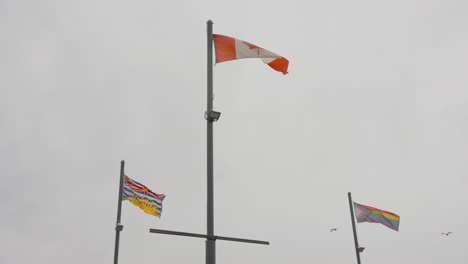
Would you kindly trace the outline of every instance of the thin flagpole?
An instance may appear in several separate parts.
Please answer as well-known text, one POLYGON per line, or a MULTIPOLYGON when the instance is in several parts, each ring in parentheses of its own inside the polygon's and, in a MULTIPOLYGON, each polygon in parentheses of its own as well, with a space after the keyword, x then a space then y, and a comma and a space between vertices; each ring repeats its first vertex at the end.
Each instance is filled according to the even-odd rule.
MULTIPOLYGON (((213 161, 213 120, 207 117, 207 230, 206 251, 206 264, 215 264, 215 247, 214 224, 214 204, 213 161)), ((213 37, 212 28, 213 22, 210 20, 207 21, 207 109, 206 113, 210 113, 213 108, 213 37)))
POLYGON ((118 203, 117 218, 115 230, 116 230, 115 242, 114 259, 114 264, 118 264, 119 243, 120 237, 120 233, 123 229, 123 224, 122 226, 120 222, 121 220, 121 208, 123 192, 124 169, 125 165, 125 161, 123 159, 121 162, 120 173, 119 192, 118 203))
POLYGON ((348 197, 350 209, 352 225, 353 229, 354 240, 355 246, 356 255, 358 264, 361 264, 359 247, 358 242, 356 228, 354 213, 353 208, 353 204, 351 196, 351 192, 348 192, 348 197))

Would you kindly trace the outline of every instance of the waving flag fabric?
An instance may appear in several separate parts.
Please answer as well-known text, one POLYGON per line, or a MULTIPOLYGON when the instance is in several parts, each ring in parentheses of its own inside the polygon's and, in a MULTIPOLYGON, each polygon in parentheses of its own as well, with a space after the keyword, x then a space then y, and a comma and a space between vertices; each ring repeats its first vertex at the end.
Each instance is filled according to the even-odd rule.
POLYGON ((354 209, 355 213, 358 223, 364 222, 379 223, 384 225, 396 231, 400 230, 399 229, 399 225, 400 217, 396 214, 378 209, 368 206, 359 204, 354 202, 354 209))
POLYGON ((263 62, 267 64, 272 68, 277 71, 287 74, 288 66, 289 62, 286 58, 252 44, 247 42, 226 36, 215 34, 213 34, 214 43, 216 52, 216 63, 233 60, 245 58, 261 58, 263 62))
POLYGON ((153 192, 144 185, 133 180, 127 176, 125 176, 123 192, 123 200, 128 200, 135 205, 139 207, 148 214, 160 217, 162 210, 162 203, 165 197, 165 194, 158 194, 153 192))

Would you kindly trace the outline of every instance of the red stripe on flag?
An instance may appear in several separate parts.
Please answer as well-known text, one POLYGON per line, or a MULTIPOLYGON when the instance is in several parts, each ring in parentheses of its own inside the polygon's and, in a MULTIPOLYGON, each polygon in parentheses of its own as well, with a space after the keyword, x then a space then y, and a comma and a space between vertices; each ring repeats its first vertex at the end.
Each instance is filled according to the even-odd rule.
POLYGON ((371 211, 385 213, 393 216, 397 218, 400 218, 400 216, 396 214, 386 211, 379 209, 373 207, 360 204, 363 207, 371 211))
POLYGON ((221 35, 213 34, 213 38, 215 47, 216 59, 216 63, 237 59, 236 54, 235 43, 235 39, 233 38, 221 35))
POLYGON ((275 70, 284 73, 282 74, 287 74, 288 67, 289 61, 285 58, 279 58, 272 61, 273 62, 268 63, 269 66, 275 70))

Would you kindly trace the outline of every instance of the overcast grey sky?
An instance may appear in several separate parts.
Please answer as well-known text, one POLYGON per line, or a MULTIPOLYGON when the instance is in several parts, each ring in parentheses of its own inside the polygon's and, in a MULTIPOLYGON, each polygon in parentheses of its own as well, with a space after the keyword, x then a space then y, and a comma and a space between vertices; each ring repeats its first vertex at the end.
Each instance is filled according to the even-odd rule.
POLYGON ((149 234, 149 227, 201 233, 206 232, 206 125, 203 115, 206 105, 206 20, 213 19, 215 33, 237 37, 290 59, 289 75, 284 76, 255 59, 216 64, 214 74, 215 108, 223 113, 215 126, 215 234, 271 241, 270 247, 221 241, 217 241, 217 262, 221 264, 254 263, 356 263, 347 195, 350 190, 356 202, 393 212, 401 216, 400 233, 377 224, 358 224, 359 241, 366 249, 362 255, 362 263, 442 263, 465 264, 468 258, 468 192, 468 123, 468 2, 463 0, 325 1, 173 1, 123 0, 40 1, 0 0, 0 154, 2 177, 0 188, 1 226, 0 263, 112 263, 113 257, 120 160, 126 159, 126 174, 157 192, 167 194, 161 219, 146 214, 128 202, 123 203, 120 263, 205 263, 204 239, 149 234), (455 233, 448 237, 439 234, 448 230, 455 233), (338 232, 329 233, 330 227, 338 227, 338 232))

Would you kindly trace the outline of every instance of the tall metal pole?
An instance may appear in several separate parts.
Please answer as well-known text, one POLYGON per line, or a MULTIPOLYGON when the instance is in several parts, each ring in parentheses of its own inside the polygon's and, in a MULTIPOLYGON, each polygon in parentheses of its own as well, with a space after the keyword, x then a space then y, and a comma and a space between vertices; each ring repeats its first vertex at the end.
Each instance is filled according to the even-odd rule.
POLYGON ((353 208, 353 204, 351 196, 351 192, 348 192, 348 197, 350 209, 352 223, 354 239, 356 255, 358 264, 361 264, 360 257, 360 253, 358 241, 357 236, 355 220, 353 208))
POLYGON ((118 203, 117 218, 115 230, 116 230, 115 242, 114 259, 114 264, 118 264, 119 243, 120 237, 120 233, 123 229, 123 224, 122 226, 120 222, 121 220, 121 209, 123 190, 124 170, 125 165, 125 161, 123 159, 121 162, 120 173, 119 192, 118 203))
MULTIPOLYGON (((207 233, 208 237, 206 241, 206 264, 215 264, 215 247, 214 224, 214 199, 213 168, 213 120, 207 117, 207 233)), ((213 110, 213 40, 212 28, 213 22, 210 20, 207 21, 207 109, 206 114, 213 110)))

